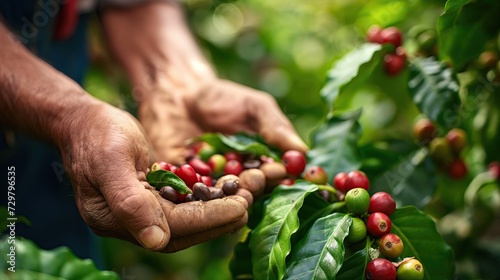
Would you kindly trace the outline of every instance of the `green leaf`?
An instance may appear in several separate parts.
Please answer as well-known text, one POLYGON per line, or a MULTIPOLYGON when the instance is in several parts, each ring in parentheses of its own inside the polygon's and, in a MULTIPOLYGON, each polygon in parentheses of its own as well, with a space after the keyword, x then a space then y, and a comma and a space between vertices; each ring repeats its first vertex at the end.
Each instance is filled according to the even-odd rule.
POLYGON ((327 82, 320 92, 320 94, 326 102, 328 104, 332 106, 341 92, 352 83, 358 85, 362 85, 370 76, 380 63, 382 55, 379 53, 384 48, 378 44, 366 43, 357 48, 344 56, 334 64, 328 75, 327 82))
POLYGON ((76 256, 68 247, 62 246, 49 251, 43 250, 40 251, 40 272, 51 275, 60 275, 60 272, 64 264, 77 258, 76 256))
POLYGON ((476 58, 484 49, 485 44, 487 41, 496 37, 500 28, 500 22, 497 17, 500 13, 500 1, 452 0, 448 0, 446 4, 444 13, 438 19, 437 28, 439 35, 439 47, 440 57, 445 60, 451 61, 455 68, 460 71, 470 62, 476 58))
POLYGON ((181 179, 171 171, 161 170, 156 170, 158 171, 151 172, 147 174, 146 178, 147 182, 158 189, 164 186, 170 186, 177 190, 180 194, 192 193, 183 180, 181 179))
POLYGON ((351 218, 348 214, 340 213, 334 213, 319 219, 315 222, 306 236, 297 246, 292 253, 291 258, 291 263, 287 270, 285 279, 334 279, 344 260, 344 256, 345 250, 343 242, 349 231, 349 227, 352 222, 351 218))
POLYGON ((414 152, 419 148, 419 146, 411 142, 398 139, 388 139, 383 141, 370 142, 360 148, 363 160, 362 170, 364 171, 369 178, 374 178, 380 174, 387 170, 388 166, 391 166, 399 162, 403 158, 414 152))
POLYGON ((223 152, 232 150, 237 151, 242 154, 250 154, 256 156, 265 155, 273 158, 279 161, 280 157, 273 149, 271 149, 261 137, 257 135, 253 136, 242 133, 237 134, 233 135, 226 135, 219 133, 206 133, 201 136, 194 139, 196 141, 203 141, 209 144, 213 147, 219 152, 223 152))
POLYGON ((408 85, 409 90, 414 102, 423 114, 424 114, 432 120, 448 128, 457 122, 458 112, 460 105, 460 99, 458 93, 459 88, 457 80, 453 75, 451 69, 444 64, 437 61, 432 58, 417 58, 411 61, 409 65, 410 71, 408 85))
POLYGON ((310 228, 314 223, 318 219, 331 213, 333 204, 329 203, 316 192, 305 198, 303 205, 298 212, 298 216, 300 221, 300 225, 298 230, 292 237, 292 244, 296 243, 306 235, 310 228))
POLYGON ((428 280, 435 279, 454 279, 455 262, 452 250, 437 231, 435 223, 429 216, 412 206, 409 206, 397 209, 395 213, 391 215, 392 227, 391 232, 396 234, 402 239, 404 246, 404 250, 401 257, 414 257, 420 261, 423 265, 425 274, 424 279, 428 280))
POLYGON ((339 280, 365 280, 365 270, 368 263, 371 259, 369 253, 371 242, 369 238, 365 238, 365 246, 361 249, 350 256, 346 259, 338 273, 336 279, 339 280))
POLYGON ((301 181, 292 186, 278 186, 272 193, 271 199, 265 207, 263 219, 251 233, 250 240, 250 248, 252 252, 253 274, 255 279, 282 279, 285 273, 286 267, 286 258, 291 250, 291 244, 290 240, 292 235, 299 227, 298 211, 302 207, 305 197, 318 189, 317 185, 311 184, 305 181, 301 181))
MULTIPOLYGON (((16 272, 12 273, 7 273, 6 279, 13 280, 24 280, 29 279, 29 280, 33 279, 40 280, 67 280, 67 279, 60 277, 46 274, 38 272, 26 270, 21 270, 23 269, 17 270, 16 268, 16 272)), ((0 275, 0 279, 4 279, 2 278, 1 277, 1 273, 0 275)))
POLYGON ((384 191, 393 195, 398 207, 409 205, 413 205, 419 208, 423 208, 430 200, 436 187, 437 181, 436 169, 431 158, 428 157, 425 148, 412 153, 408 156, 400 157, 399 161, 392 165, 383 173, 373 180, 370 189, 370 193, 384 191))
POLYGON ((327 121, 316 129, 312 135, 312 149, 308 151, 307 155, 308 159, 308 166, 318 165, 324 168, 328 176, 329 183, 336 173, 350 171, 358 169, 361 165, 361 156, 357 146, 357 142, 361 134, 361 128, 358 120, 361 114, 361 110, 352 112, 346 113, 342 115, 330 117, 327 121))
POLYGON ((66 263, 65 263, 60 272, 60 276, 65 279, 72 280, 80 280, 97 270, 92 260, 88 259, 74 259, 66 263))

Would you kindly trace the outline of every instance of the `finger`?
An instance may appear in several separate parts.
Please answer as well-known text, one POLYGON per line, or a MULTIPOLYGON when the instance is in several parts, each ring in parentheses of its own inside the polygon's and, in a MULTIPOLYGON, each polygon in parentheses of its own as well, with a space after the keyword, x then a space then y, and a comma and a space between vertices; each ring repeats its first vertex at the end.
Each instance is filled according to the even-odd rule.
POLYGON ((172 239, 167 246, 162 252, 174 252, 185 249, 190 247, 222 236, 228 234, 234 233, 245 226, 248 220, 248 214, 246 213, 239 221, 218 227, 202 232, 190 235, 183 236, 172 239))
POLYGON ((247 204, 237 199, 225 197, 225 198, 206 201, 198 201, 178 204, 171 208, 164 200, 160 200, 164 209, 171 231, 172 239, 209 231, 215 228, 224 227, 233 228, 239 226, 247 213, 245 207, 247 204))
POLYGON ((308 148, 304 141, 300 138, 289 119, 283 113, 274 99, 274 98, 266 94, 260 96, 260 98, 248 105, 253 107, 249 111, 253 116, 257 124, 258 133, 271 145, 277 146, 279 148, 283 151, 291 150, 295 150, 303 152, 307 152, 308 148))
POLYGON ((154 251, 162 250, 167 244, 170 238, 170 230, 161 206, 153 192, 136 178, 130 177, 124 185, 112 185, 104 186, 102 192, 115 219, 145 248, 154 251))

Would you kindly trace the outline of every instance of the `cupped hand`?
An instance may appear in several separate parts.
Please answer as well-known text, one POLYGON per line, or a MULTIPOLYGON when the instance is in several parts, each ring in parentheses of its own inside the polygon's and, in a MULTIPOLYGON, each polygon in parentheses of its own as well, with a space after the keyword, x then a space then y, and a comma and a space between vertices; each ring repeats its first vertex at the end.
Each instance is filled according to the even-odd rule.
POLYGON ((308 148, 298 135, 290 121, 281 110, 273 97, 266 93, 227 80, 215 79, 205 83, 194 93, 177 92, 171 89, 163 91, 157 89, 150 93, 149 100, 142 103, 139 116, 148 136, 151 140, 159 159, 178 164, 183 162, 187 156, 186 141, 207 132, 218 132, 226 134, 233 134, 241 132, 261 135, 269 144, 277 147, 284 151, 293 149, 299 151, 306 152, 308 148))
POLYGON ((60 144, 60 150, 62 157, 75 191, 77 204, 82 217, 91 229, 99 235, 120 238, 134 242, 150 250, 169 252, 177 251, 242 228, 247 222, 247 203, 243 198, 234 196, 205 202, 190 202, 176 205, 160 197, 146 181, 146 172, 151 159, 149 146, 139 123, 127 113, 106 104, 99 104, 83 109, 68 120, 67 140, 60 144))

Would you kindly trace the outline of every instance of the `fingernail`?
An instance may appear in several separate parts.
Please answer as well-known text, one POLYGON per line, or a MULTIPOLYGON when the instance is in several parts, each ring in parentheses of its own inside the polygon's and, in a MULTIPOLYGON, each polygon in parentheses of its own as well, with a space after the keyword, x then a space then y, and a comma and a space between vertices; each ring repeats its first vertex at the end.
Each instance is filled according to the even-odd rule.
POLYGON ((305 152, 309 150, 309 147, 304 143, 302 139, 297 136, 293 136, 291 137, 290 138, 290 142, 295 146, 297 150, 305 152))
POLYGON ((144 247, 150 249, 154 249, 158 247, 162 242, 165 237, 165 232, 159 227, 155 225, 153 225, 146 228, 145 228, 139 232, 139 240, 144 247))

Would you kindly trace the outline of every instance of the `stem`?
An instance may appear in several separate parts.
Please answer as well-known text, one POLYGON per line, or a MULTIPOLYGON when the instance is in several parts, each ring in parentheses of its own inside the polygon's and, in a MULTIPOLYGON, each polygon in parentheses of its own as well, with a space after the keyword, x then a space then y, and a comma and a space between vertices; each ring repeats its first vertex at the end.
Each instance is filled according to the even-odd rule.
POLYGON ((318 189, 321 190, 325 190, 332 194, 332 195, 336 195, 337 194, 337 190, 333 187, 329 185, 318 185, 318 189))
POLYGON ((344 207, 345 206, 345 202, 344 201, 332 203, 328 206, 327 206, 329 214, 330 213, 332 213, 344 207))

